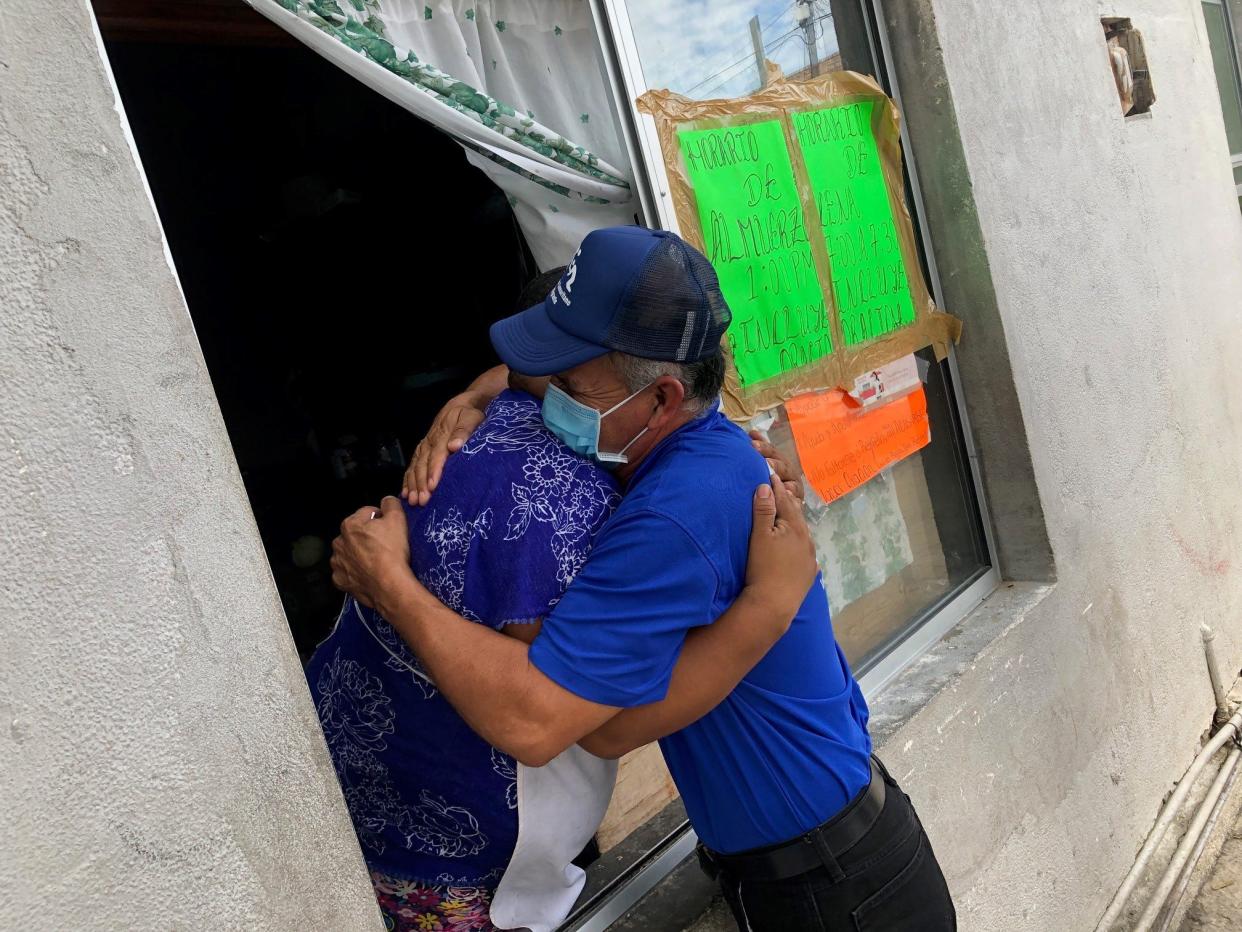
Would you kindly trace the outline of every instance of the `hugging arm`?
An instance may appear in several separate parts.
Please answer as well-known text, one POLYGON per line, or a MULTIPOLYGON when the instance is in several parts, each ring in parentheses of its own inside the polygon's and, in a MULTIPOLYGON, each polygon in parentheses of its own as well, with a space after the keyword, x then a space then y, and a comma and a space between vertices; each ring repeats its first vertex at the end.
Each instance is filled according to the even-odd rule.
MULTIPOLYGON (((458 451, 482 421, 487 406, 511 381, 511 373, 505 365, 499 365, 482 373, 465 391, 449 400, 437 415, 426 435, 418 445, 403 477, 401 497, 413 505, 426 505, 441 478, 443 467, 449 455, 458 451)), ((767 460, 771 468, 798 499, 803 498, 800 480, 793 469, 759 431, 750 431, 755 447, 767 460)), ((519 381, 515 386, 541 398, 548 379, 518 376, 519 381)))
MULTIPOLYGON (((527 644, 463 618, 439 602, 410 572, 406 520, 398 500, 388 497, 375 518, 373 508, 362 508, 342 524, 342 533, 333 544, 333 582, 379 610, 419 656, 450 703, 482 738, 529 766, 541 766, 565 748, 596 732, 622 711, 619 705, 588 700, 566 689, 533 664, 527 644)), ((746 587, 735 603, 715 624, 687 639, 680 660, 687 665, 673 671, 672 691, 662 701, 624 711, 625 719, 585 747, 614 756, 692 722, 717 704, 788 627, 815 573, 813 549, 795 498, 764 485, 756 491, 746 587)))
POLYGON ((397 498, 383 500, 379 516, 372 519, 373 508, 361 509, 342 524, 342 533, 333 544, 333 581, 367 605, 374 606, 410 646, 453 707, 483 739, 529 766, 540 766, 617 713, 618 708, 582 699, 544 675, 530 660, 528 644, 458 615, 420 584, 410 569, 406 518, 397 498))
POLYGON ((756 497, 745 588, 728 610, 712 624, 692 630, 686 638, 671 679, 667 695, 662 701, 622 710, 578 742, 583 748, 600 757, 615 758, 693 723, 719 704, 787 631, 817 573, 815 551, 798 500, 779 483, 760 487, 756 497))

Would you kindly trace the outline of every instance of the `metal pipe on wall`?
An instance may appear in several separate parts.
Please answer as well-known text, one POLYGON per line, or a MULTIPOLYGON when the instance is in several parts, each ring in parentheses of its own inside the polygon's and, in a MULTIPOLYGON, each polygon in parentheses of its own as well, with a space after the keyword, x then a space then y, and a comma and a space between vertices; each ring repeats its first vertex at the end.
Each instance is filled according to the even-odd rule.
MULTIPOLYGON (((1171 904, 1165 913, 1159 932, 1167 931, 1185 893, 1195 868, 1215 827, 1220 815, 1237 779, 1239 771, 1235 761, 1223 790, 1218 798, 1190 856, 1190 860, 1181 871, 1177 886, 1173 892, 1171 904)), ((1235 750, 1232 755, 1236 757, 1239 751, 1235 750)))
POLYGON ((1121 884, 1096 928, 1097 932, 1108 932, 1121 914, 1141 875, 1152 855, 1184 804, 1189 793, 1205 766, 1226 743, 1237 738, 1242 724, 1242 711, 1239 711, 1217 732, 1192 762, 1185 775, 1161 812, 1154 827, 1140 851, 1130 872, 1121 884))
POLYGON ((1235 746, 1230 752, 1207 794, 1202 802, 1167 868, 1158 883, 1150 901, 1135 927, 1134 932, 1150 932, 1177 882, 1190 867, 1189 862, 1195 849, 1202 850, 1201 841, 1206 843, 1206 829, 1212 813, 1217 811, 1217 804, 1223 801, 1226 788, 1231 785, 1242 750, 1235 746))

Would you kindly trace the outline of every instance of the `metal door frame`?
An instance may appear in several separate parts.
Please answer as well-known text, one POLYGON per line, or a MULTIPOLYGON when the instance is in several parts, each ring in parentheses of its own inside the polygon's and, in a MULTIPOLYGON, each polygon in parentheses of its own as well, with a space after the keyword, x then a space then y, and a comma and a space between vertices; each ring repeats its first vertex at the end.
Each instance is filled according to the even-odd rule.
MULTIPOLYGON (((653 118, 638 112, 632 103, 647 87, 625 0, 590 0, 623 141, 635 173, 634 186, 647 223, 680 233, 653 118)), ((858 680, 868 701, 963 619, 1000 584, 994 536, 979 469, 978 456, 960 387, 961 383, 954 350, 951 346, 947 362, 956 412, 960 424, 967 465, 990 564, 948 596, 926 609, 899 642, 867 667, 858 680)), ((656 847, 576 910, 562 928, 568 932, 603 932, 692 854, 698 838, 687 821, 664 838, 656 847)), ((891 47, 882 12, 882 0, 857 0, 867 21, 869 44, 879 80, 901 108, 901 93, 887 64, 891 57, 891 47)), ((901 134, 915 218, 924 214, 916 161, 906 122, 901 122, 901 134)), ((938 305, 945 306, 934 251, 925 223, 916 223, 927 266, 929 288, 938 305)))

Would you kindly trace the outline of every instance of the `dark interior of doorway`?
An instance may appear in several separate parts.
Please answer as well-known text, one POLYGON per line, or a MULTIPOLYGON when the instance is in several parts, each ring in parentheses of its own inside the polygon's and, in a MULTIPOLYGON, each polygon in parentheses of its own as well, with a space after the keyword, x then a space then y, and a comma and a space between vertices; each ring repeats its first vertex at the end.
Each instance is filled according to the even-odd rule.
POLYGON ((489 323, 510 311, 522 285, 536 270, 503 192, 467 162, 457 144, 306 50, 237 1, 196 3, 195 18, 186 19, 187 4, 95 0, 106 47, 296 643, 305 658, 328 631, 341 602, 330 583, 327 559, 338 522, 355 508, 398 490, 404 461, 442 403, 495 361, 486 337, 489 323))

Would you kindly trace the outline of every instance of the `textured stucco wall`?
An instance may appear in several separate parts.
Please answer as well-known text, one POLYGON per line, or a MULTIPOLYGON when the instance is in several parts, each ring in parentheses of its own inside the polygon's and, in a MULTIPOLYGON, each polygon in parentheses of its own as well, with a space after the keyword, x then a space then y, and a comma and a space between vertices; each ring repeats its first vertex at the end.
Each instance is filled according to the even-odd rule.
MULTIPOLYGON (((970 187, 935 192, 942 207, 931 219, 942 268, 988 267, 998 317, 977 321, 983 365, 966 365, 973 342, 962 341, 963 377, 973 408, 986 407, 993 393, 1016 393, 1029 445, 1029 461, 1056 563, 1056 583, 999 623, 1000 633, 980 655, 952 670, 944 689, 884 743, 888 761, 919 806, 957 895, 963 930, 1091 930, 1149 828, 1164 794, 1188 764, 1213 707, 1197 630, 1202 621, 1215 625, 1226 678, 1242 661, 1242 382, 1236 376, 1242 353, 1242 223, 1232 185, 1204 27, 1196 0, 1137 0, 1121 5, 1055 0, 1023 4, 976 0, 893 0, 887 4, 907 71, 923 78, 904 85, 923 186, 958 184, 921 145, 916 123, 925 111, 956 118, 970 187), (1158 99, 1152 116, 1123 120, 1105 55, 1100 16, 1128 16, 1143 33, 1158 99), (953 204, 977 211, 980 236, 962 235, 953 204), (1013 369, 987 367, 987 346, 1002 339, 1013 369)), ((1007 456, 1005 423, 975 421, 982 459, 1007 456)), ((877 705, 893 704, 921 675, 914 670, 877 705)))
POLYGON ((159 228, 124 132, 83 0, 4 0, 0 8, 0 640, 0 929, 378 929, 379 918, 190 322, 165 254, 159 228))

